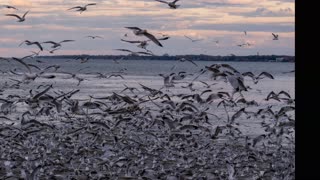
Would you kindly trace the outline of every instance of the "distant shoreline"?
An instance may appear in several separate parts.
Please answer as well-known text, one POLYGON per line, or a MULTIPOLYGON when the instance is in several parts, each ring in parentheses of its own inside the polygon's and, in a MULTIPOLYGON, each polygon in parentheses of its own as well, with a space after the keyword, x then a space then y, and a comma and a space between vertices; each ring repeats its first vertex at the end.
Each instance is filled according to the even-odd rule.
POLYGON ((90 59, 94 59, 117 60, 121 59, 126 60, 164 60, 168 61, 173 60, 178 60, 182 58, 189 59, 193 61, 216 61, 239 62, 295 62, 295 56, 281 55, 257 55, 239 56, 233 55, 225 56, 221 56, 199 55, 181 55, 171 56, 167 55, 157 56, 144 56, 122 55, 88 55, 82 54, 84 55, 63 55, 41 56, 37 56, 37 58, 48 59, 58 58, 61 59, 72 59, 80 57, 89 57, 90 59))

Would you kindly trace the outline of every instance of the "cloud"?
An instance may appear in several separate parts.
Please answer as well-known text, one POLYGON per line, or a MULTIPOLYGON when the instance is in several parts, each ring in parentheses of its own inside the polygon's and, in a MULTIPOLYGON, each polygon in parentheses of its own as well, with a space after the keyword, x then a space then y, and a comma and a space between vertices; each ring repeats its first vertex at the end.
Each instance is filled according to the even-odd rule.
POLYGON ((25 7, 29 8, 27 7, 32 7, 32 3, 33 4, 30 0, 11 0, 10 3, 11 4, 14 6, 18 6, 19 8, 19 6, 23 7, 27 8, 25 7))
POLYGON ((292 17, 295 15, 293 11, 290 7, 285 8, 281 8, 277 10, 268 10, 270 9, 263 7, 259 7, 261 8, 258 8, 254 11, 249 12, 235 13, 230 13, 233 15, 238 15, 246 17, 289 17, 287 16, 292 17))
POLYGON ((30 10, 25 22, 19 23, 13 18, 2 15, 15 11, 7 9, 1 9, 0 20, 0 44, 1 56, 25 55, 32 47, 23 46, 18 48, 19 43, 27 39, 40 42, 51 40, 75 39, 74 43, 65 44, 59 53, 79 53, 79 52, 104 54, 108 53, 119 54, 120 52, 114 51, 115 48, 128 48, 134 50, 139 50, 136 46, 119 41, 126 32, 130 39, 139 39, 144 37, 135 37, 132 32, 124 27, 129 26, 135 26, 145 29, 158 36, 163 33, 173 37, 163 43, 165 47, 161 48, 151 44, 149 48, 157 54, 167 53, 172 54, 200 54, 206 52, 213 55, 227 55, 234 51, 240 54, 256 54, 255 50, 264 49, 262 51, 276 54, 281 52, 294 53, 294 43, 295 21, 294 2, 285 0, 213 0, 177 1, 182 6, 175 10, 169 8, 165 4, 150 0, 33 0, 4 0, 3 4, 15 5, 20 9, 16 14, 21 14, 28 10, 30 10), (255 46, 240 50, 235 44, 243 40, 242 34, 244 30, 248 31, 247 41, 254 42, 255 46), (82 13, 67 10, 68 8, 79 5, 83 5, 96 1, 96 6, 89 7, 87 11, 82 13), (191 44, 183 35, 189 35, 195 38, 203 38, 206 40, 191 44), (105 39, 91 41, 83 38, 88 35, 102 35, 105 39), (280 33, 280 40, 276 46, 271 38, 271 32, 280 33), (218 38, 220 42, 219 48, 213 41, 218 38))

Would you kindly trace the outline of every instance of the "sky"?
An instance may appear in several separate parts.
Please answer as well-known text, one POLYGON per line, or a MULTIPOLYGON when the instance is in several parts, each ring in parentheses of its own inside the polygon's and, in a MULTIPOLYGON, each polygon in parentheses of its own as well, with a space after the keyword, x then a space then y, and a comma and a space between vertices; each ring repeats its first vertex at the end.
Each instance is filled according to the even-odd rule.
POLYGON ((124 28, 129 26, 139 27, 160 38, 165 34, 171 37, 167 41, 161 41, 163 48, 150 42, 147 48, 157 55, 167 54, 172 55, 198 54, 217 55, 223 56, 232 54, 239 55, 285 55, 295 55, 295 0, 181 0, 176 3, 181 6, 177 9, 170 9, 166 4, 151 0, 18 0, 0 0, 0 57, 22 57, 28 55, 33 51, 39 51, 36 46, 18 45, 25 40, 42 42, 47 41, 54 41, 58 42, 67 39, 76 41, 62 44, 62 48, 50 54, 50 44, 43 44, 45 49, 40 55, 77 55, 83 54, 94 55, 110 55, 129 54, 114 49, 129 49, 133 51, 142 51, 136 44, 122 42, 121 39, 130 40, 145 40, 145 37, 135 36, 131 30, 124 28), (89 6, 86 12, 81 13, 68 9, 75 6, 82 6, 90 3, 97 3, 97 6, 89 6), (4 15, 14 13, 22 16, 26 11, 29 11, 24 22, 17 22, 17 18, 4 15), (87 35, 95 35, 103 37, 103 39, 89 39, 87 35), (15 6, 19 10, 7 9, 2 5, 15 6), (273 40, 272 32, 279 35, 279 40, 273 40), (184 36, 203 40, 192 42, 184 36), (250 46, 240 47, 236 45, 250 43, 250 46))

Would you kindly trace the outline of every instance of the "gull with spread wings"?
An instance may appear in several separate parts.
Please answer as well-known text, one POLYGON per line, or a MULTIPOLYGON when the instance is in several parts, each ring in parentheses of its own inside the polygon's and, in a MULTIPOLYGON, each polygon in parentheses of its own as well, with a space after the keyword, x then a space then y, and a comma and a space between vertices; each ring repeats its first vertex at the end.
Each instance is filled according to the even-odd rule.
POLYGON ((97 5, 95 4, 97 3, 89 3, 91 4, 87 4, 84 6, 76 6, 69 9, 67 10, 78 9, 75 11, 80 11, 80 14, 85 11, 87 10, 87 6, 97 5))
POLYGON ((20 46, 25 43, 25 44, 29 46, 32 45, 37 45, 40 50, 43 51, 43 48, 40 43, 36 41, 32 42, 28 40, 26 40, 22 42, 19 46, 20 46))
POLYGON ((163 47, 162 45, 155 36, 147 32, 147 30, 143 30, 137 27, 125 27, 125 28, 133 30, 133 33, 138 36, 144 36, 151 40, 152 41, 156 44, 161 47, 163 47))
POLYGON ((141 54, 146 55, 154 55, 154 54, 147 52, 134 52, 130 50, 126 49, 114 49, 116 50, 126 52, 130 52, 132 56, 133 55, 137 55, 141 54))
POLYGON ((4 16, 11 16, 15 17, 19 19, 17 22, 21 22, 25 21, 25 17, 28 13, 30 11, 27 11, 27 13, 26 11, 22 17, 18 15, 14 14, 7 14, 4 16))
POLYGON ((167 4, 171 9, 176 9, 181 5, 179 5, 174 4, 180 0, 175 0, 172 2, 168 2, 160 0, 154 0, 160 2, 167 4))
POLYGON ((58 42, 59 43, 52 41, 47 41, 43 42, 43 44, 47 43, 54 44, 50 47, 52 48, 55 48, 63 46, 61 44, 61 43, 68 42, 72 42, 75 40, 65 40, 58 42))

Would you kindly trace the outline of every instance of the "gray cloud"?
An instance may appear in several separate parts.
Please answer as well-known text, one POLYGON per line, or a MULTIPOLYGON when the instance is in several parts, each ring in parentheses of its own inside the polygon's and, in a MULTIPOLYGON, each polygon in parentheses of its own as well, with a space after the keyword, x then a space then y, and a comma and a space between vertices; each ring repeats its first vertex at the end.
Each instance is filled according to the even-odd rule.
POLYGON ((237 13, 229 13, 233 15, 238 15, 246 17, 279 17, 294 16, 294 13, 292 9, 290 8, 281 8, 277 11, 272 11, 267 8, 263 7, 259 7, 261 8, 258 8, 254 11, 249 12, 237 13))

